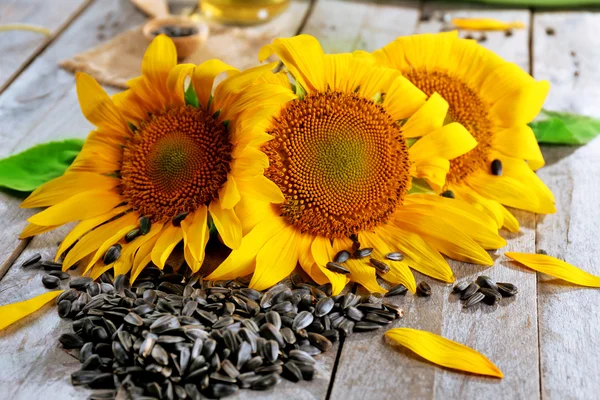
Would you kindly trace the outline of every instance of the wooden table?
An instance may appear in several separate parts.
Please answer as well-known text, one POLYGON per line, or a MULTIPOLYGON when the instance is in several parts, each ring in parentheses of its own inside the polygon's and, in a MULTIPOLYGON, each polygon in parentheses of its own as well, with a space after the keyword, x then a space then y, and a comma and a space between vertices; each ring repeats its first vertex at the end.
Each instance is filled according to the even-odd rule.
MULTIPOLYGON (((543 147, 548 165, 538 173, 556 194, 558 213, 542 217, 523 212, 515 212, 522 226, 520 234, 501 233, 510 241, 506 249, 495 252, 496 264, 485 272, 497 280, 517 283, 521 294, 499 306, 463 310, 448 286, 432 281, 433 296, 421 299, 411 295, 392 299, 403 306, 407 316, 394 325, 429 330, 477 349, 494 361, 506 375, 502 380, 462 374, 438 368, 407 351, 395 350, 383 342, 381 333, 356 334, 319 358, 317 379, 299 384, 284 382, 267 394, 244 391, 237 398, 300 399, 395 399, 404 398, 591 399, 600 397, 600 290, 578 288, 528 271, 509 263, 503 255, 504 250, 531 252, 541 249, 595 274, 600 274, 600 184, 600 139, 582 147, 543 147)), ((537 79, 548 79, 553 86, 545 108, 600 116, 600 48, 596 44, 600 34, 600 13, 592 11, 535 11, 434 3, 430 2, 318 0, 312 3, 294 2, 292 10, 297 25, 287 27, 290 33, 303 32, 317 36, 327 52, 346 52, 356 49, 375 50, 399 35, 439 31, 443 26, 440 16, 474 16, 523 21, 527 27, 507 37, 503 32, 486 33, 485 45, 532 73, 537 79)), ((47 26, 51 31, 50 38, 29 32, 0 32, 0 158, 54 138, 85 137, 92 126, 81 115, 76 96, 73 76, 57 67, 58 61, 94 45, 145 20, 126 0, 1 0, 0 23, 23 22, 47 26)), ((48 308, 0 332, 0 397, 4 399, 53 399, 86 398, 90 392, 70 385, 69 374, 79 368, 79 362, 57 346, 57 337, 69 325, 59 319, 54 309, 48 308)), ((50 258, 67 230, 63 228, 22 243, 16 238, 33 210, 18 209, 20 200, 0 191, 0 260, 6 273, 0 282, 0 305, 28 298, 44 292, 40 280, 42 272, 24 270, 17 265, 37 251, 50 258)), ((473 278, 483 271, 481 267, 453 262, 457 279, 473 278)))

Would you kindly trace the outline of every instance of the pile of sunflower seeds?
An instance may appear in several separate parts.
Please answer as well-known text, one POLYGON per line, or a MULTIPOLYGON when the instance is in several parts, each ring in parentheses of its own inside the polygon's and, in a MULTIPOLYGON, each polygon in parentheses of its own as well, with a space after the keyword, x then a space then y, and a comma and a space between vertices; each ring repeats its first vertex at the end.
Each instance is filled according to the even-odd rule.
POLYGON ((72 384, 102 390, 92 393, 91 399, 117 398, 122 399, 181 399, 220 398, 235 394, 239 389, 266 390, 278 384, 282 377, 293 382, 312 380, 315 374, 315 356, 331 349, 335 342, 352 333, 376 330, 403 316, 403 310, 372 295, 360 296, 350 293, 332 297, 330 284, 321 286, 303 281, 299 275, 293 275, 264 293, 251 289, 243 281, 208 282, 174 273, 165 273, 154 266, 146 267, 131 288, 127 276, 121 275, 114 278, 107 272, 96 282, 83 276, 71 279, 69 288, 56 299, 60 317, 73 319, 73 332, 64 334, 58 339, 65 349, 78 349, 82 368, 71 376, 72 384))
POLYGON ((515 295, 519 292, 515 285, 510 283, 496 282, 489 277, 481 275, 477 278, 475 282, 468 282, 464 281, 457 284, 453 287, 454 292, 458 294, 463 302, 463 307, 466 308, 473 306, 483 301, 485 303, 489 305, 494 305, 504 297, 510 297, 515 295))

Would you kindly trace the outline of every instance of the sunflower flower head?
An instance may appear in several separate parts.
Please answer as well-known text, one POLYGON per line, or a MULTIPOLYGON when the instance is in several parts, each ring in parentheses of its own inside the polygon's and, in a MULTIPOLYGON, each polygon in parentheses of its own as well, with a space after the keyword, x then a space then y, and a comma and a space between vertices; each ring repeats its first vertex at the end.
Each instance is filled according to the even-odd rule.
MULTIPOLYGON (((391 269, 381 277, 393 283, 403 283, 414 292, 416 285, 409 266, 441 280, 452 282, 454 277, 441 253, 463 260, 491 265, 491 259, 484 249, 501 247, 505 242, 497 235, 497 225, 488 215, 466 204, 434 195, 411 194, 412 178, 421 178, 434 187, 443 188, 451 160, 475 148, 476 142, 463 126, 457 123, 443 125, 448 105, 439 95, 429 97, 396 70, 376 65, 376 59, 366 52, 326 55, 316 39, 306 34, 287 39, 278 39, 260 51, 259 57, 262 61, 274 54, 284 63, 285 71, 278 73, 266 73, 253 85, 247 88, 247 95, 255 97, 257 105, 246 110, 249 116, 232 125, 232 135, 239 145, 243 141, 248 151, 264 154, 267 160, 262 176, 253 180, 252 187, 235 208, 242 222, 244 237, 241 244, 207 279, 229 279, 253 273, 250 286, 260 290, 275 284, 290 273, 298 263, 319 284, 331 282, 334 293, 339 293, 348 280, 358 282, 372 292, 385 292, 376 281, 376 270, 368 259, 351 258, 344 265, 351 271, 347 275, 327 269, 327 265, 338 251, 351 249, 359 241, 362 247, 375 249, 370 257, 383 261, 385 253, 400 251, 405 255, 403 261, 387 261, 391 269), (414 138, 420 139, 410 146, 414 138)), ((249 181, 243 181, 241 187, 250 186, 249 181)))
POLYGON ((513 231, 519 231, 518 221, 503 206, 508 206, 539 213, 554 213, 554 196, 533 171, 544 165, 544 159, 531 128, 527 125, 539 113, 549 90, 549 82, 537 81, 515 64, 507 62, 489 50, 472 40, 459 38, 456 32, 425 34, 399 38, 373 53, 380 65, 394 68, 430 97, 438 93, 448 102, 449 108, 445 123, 459 122, 474 136, 478 144, 474 149, 451 161, 446 185, 438 190, 451 190, 455 196, 485 210, 497 223, 499 227, 504 226, 513 231))
POLYGON ((57 258, 64 256, 64 269, 80 262, 95 277, 113 267, 116 275, 131 272, 132 281, 150 261, 162 269, 176 245, 183 240, 185 261, 194 272, 200 268, 209 236, 209 224, 214 225, 222 240, 228 247, 237 248, 241 244, 242 226, 234 208, 244 194, 235 183, 262 174, 263 156, 255 153, 241 152, 232 140, 228 127, 230 122, 235 122, 244 106, 239 103, 244 87, 262 74, 263 67, 248 71, 240 81, 237 70, 217 60, 210 60, 200 65, 185 64, 177 65, 176 47, 168 37, 161 35, 154 39, 144 56, 141 76, 128 82, 129 90, 109 97, 95 80, 86 74, 76 74, 77 92, 83 114, 95 127, 88 137, 80 154, 64 175, 38 188, 23 202, 22 207, 49 207, 28 219, 31 224, 23 231, 23 237, 49 230, 70 222, 80 221, 66 237, 57 252, 57 258), (212 90, 215 78, 223 72, 230 76, 212 90), (112 248, 111 257, 104 256, 112 248), (252 170, 248 165, 258 165, 252 170))

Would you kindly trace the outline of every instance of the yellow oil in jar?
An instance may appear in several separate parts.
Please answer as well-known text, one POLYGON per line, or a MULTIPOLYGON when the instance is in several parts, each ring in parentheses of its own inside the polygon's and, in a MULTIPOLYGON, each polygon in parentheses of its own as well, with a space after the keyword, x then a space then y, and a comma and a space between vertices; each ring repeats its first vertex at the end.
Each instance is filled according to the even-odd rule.
POLYGON ((273 18, 283 12, 289 6, 290 0, 199 0, 200 8, 202 15, 209 19, 226 24, 247 25, 263 23, 273 18))

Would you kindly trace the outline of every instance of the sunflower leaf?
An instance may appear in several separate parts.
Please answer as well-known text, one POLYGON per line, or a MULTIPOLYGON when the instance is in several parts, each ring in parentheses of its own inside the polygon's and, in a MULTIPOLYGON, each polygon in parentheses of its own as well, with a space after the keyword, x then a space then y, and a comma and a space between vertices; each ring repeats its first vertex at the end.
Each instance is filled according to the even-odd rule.
POLYGON ((546 118, 531 123, 530 125, 534 132, 538 143, 560 144, 571 145, 580 145, 585 144, 595 137, 600 133, 600 120, 591 117, 563 112, 558 112, 542 110, 541 115, 546 118))
POLYGON ((430 186, 424 179, 418 178, 413 178, 412 181, 412 185, 409 191, 409 194, 418 194, 425 193, 430 194, 435 193, 433 189, 430 186))
POLYGON ((472 349, 461 344, 429 332, 407 328, 396 328, 386 331, 385 336, 395 342, 411 350, 427 360, 439 365, 449 368, 473 373, 482 375, 486 375, 499 378, 503 378, 503 373, 488 359, 480 353, 472 349))
POLYGON ((200 103, 193 86, 192 84, 189 84, 187 88, 184 93, 184 97, 186 105, 190 105, 196 108, 200 107, 200 103))
POLYGON ((589 287, 600 287, 600 277, 592 275, 572 265, 551 256, 540 254, 532 254, 512 252, 505 252, 505 256, 531 269, 566 281, 577 285, 589 287))
POLYGON ((63 141, 51 142, 34 146, 20 153, 0 160, 0 187, 2 187, 23 192, 29 192, 34 190, 41 185, 57 177, 62 175, 71 164, 82 148, 84 141, 79 139, 69 139, 63 141))

